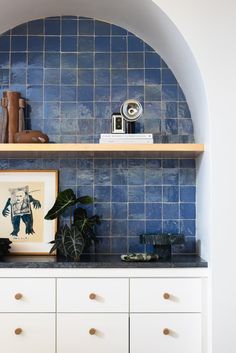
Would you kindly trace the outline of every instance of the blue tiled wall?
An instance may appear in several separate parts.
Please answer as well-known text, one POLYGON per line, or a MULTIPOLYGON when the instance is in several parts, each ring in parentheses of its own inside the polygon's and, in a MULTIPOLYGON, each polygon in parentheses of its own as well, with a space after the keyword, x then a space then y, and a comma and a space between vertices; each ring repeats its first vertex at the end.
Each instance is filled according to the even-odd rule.
MULTIPOLYGON (((141 132, 150 132, 154 134, 156 142, 194 142, 193 129, 191 117, 185 97, 173 74, 157 53, 149 46, 131 33, 120 27, 91 19, 65 16, 35 20, 12 29, 0 36, 0 94, 5 89, 18 90, 28 100, 27 119, 27 127, 34 129, 41 129, 49 135, 51 142, 98 142, 100 133, 110 132, 111 122, 111 113, 119 111, 121 103, 128 98, 135 98, 141 101, 144 107, 144 114, 136 129, 141 132)), ((90 154, 83 156, 57 156, 50 159, 8 159, 0 161, 0 169, 60 169, 60 188, 71 187, 80 194, 88 194, 96 198, 96 203, 90 211, 94 211, 103 216, 103 222, 96 232, 102 241, 97 245, 96 251, 100 253, 116 253, 144 250, 138 241, 138 235, 144 232, 181 232, 187 236, 186 246, 174 248, 176 252, 195 252, 195 214, 196 210, 195 161, 191 159, 158 159, 152 156, 129 155, 123 154, 116 155, 90 154)))
POLYGON ((28 117, 27 121, 29 128, 44 130, 50 137, 51 141, 60 142, 98 142, 100 133, 110 132, 111 122, 111 113, 119 111, 121 103, 128 98, 137 98, 144 104, 144 115, 138 124, 138 131, 153 132, 157 141, 162 141, 164 134, 169 142, 193 142, 193 128, 190 113, 184 95, 173 74, 157 53, 140 39, 120 27, 91 19, 71 17, 56 17, 37 20, 23 24, 7 32, 0 37, 0 81, 1 91, 7 89, 20 91, 29 101, 28 117))

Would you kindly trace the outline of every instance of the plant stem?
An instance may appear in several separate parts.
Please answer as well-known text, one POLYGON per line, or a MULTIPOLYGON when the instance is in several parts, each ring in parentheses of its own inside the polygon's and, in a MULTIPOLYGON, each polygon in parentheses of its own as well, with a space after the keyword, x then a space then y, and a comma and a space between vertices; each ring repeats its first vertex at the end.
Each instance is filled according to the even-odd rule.
POLYGON ((72 208, 70 208, 70 228, 72 225, 72 208))

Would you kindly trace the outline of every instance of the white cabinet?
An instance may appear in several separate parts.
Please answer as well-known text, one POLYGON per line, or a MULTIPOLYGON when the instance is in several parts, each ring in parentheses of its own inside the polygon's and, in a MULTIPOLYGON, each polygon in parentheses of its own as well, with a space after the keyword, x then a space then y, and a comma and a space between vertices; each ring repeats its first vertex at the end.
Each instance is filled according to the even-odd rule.
POLYGON ((128 293, 129 284, 129 280, 125 279, 83 278, 76 278, 70 279, 58 279, 57 284, 57 308, 58 312, 128 312, 129 292, 128 293))
POLYGON ((83 353, 89 353, 93 352, 100 353, 128 353, 129 347, 128 343, 129 321, 128 311, 129 311, 129 279, 95 278, 59 278, 57 282, 57 353, 77 353, 82 346, 83 353))
POLYGON ((207 269, 72 269, 54 269, 48 270, 38 269, 34 270, 30 269, 15 270, 9 269, 0 269, 0 335, 1 353, 80 353, 143 353, 147 352, 164 353, 207 353, 206 344, 206 316, 207 310, 205 306, 207 269))
POLYGON ((128 324, 129 321, 128 314, 112 314, 108 313, 102 314, 83 314, 63 314, 57 314, 57 322, 58 326, 57 331, 57 341, 58 353, 76 353, 81 352, 86 353, 90 353, 94 352, 99 353, 128 353, 129 349, 128 342, 128 333, 129 329, 128 324))
POLYGON ((132 279, 131 277, 130 282, 130 353, 143 353, 146 349, 151 352, 155 351, 158 353, 202 353, 202 347, 201 340, 202 334, 202 327, 201 323, 202 317, 201 313, 202 309, 202 280, 199 278, 139 278, 132 279))
POLYGON ((0 278, 0 312, 55 312, 55 279, 27 278, 0 278))
POLYGON ((55 314, 25 314, 21 313, 13 314, 4 314, 0 313, 0 335, 1 353, 55 353, 55 314))
POLYGON ((201 279, 197 278, 150 278, 140 278, 130 280, 130 294, 131 298, 130 307, 131 312, 201 312, 202 290, 201 279))
POLYGON ((146 352, 167 353, 201 353, 201 314, 182 313, 174 314, 158 314, 131 314, 130 321, 130 353, 142 353, 146 352))

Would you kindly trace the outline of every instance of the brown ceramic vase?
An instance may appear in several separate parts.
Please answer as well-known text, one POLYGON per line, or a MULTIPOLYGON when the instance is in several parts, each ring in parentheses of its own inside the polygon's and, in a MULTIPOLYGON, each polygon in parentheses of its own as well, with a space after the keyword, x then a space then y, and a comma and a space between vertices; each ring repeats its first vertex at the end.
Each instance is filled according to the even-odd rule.
POLYGON ((15 134, 14 138, 14 142, 17 143, 48 143, 49 141, 49 140, 48 136, 40 131, 35 130, 25 130, 15 134))

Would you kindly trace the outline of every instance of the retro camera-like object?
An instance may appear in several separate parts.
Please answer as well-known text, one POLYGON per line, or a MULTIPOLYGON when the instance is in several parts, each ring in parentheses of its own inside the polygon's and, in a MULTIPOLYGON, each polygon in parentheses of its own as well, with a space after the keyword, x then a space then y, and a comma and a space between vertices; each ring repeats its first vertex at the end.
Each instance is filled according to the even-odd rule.
POLYGON ((143 108, 140 102, 136 100, 132 99, 128 100, 126 100, 121 106, 120 110, 120 114, 115 112, 112 116, 112 133, 135 133, 135 122, 141 117, 143 112, 143 108))
POLYGON ((143 108, 140 102, 136 100, 132 99, 128 100, 126 100, 122 105, 120 109, 121 114, 127 122, 127 127, 128 133, 135 133, 135 122, 142 116, 143 112, 143 108))
POLYGON ((122 115, 117 113, 112 115, 112 133, 124 134, 126 132, 125 129, 125 121, 122 115))

